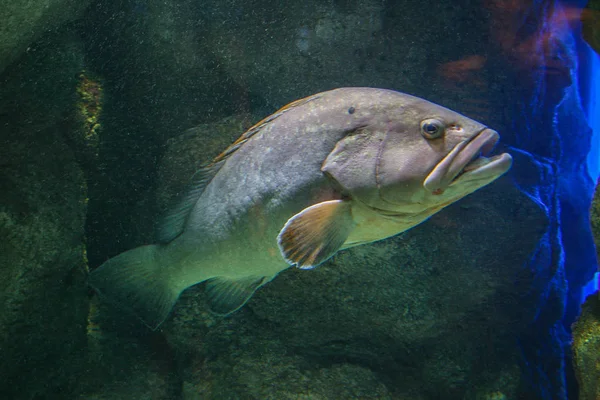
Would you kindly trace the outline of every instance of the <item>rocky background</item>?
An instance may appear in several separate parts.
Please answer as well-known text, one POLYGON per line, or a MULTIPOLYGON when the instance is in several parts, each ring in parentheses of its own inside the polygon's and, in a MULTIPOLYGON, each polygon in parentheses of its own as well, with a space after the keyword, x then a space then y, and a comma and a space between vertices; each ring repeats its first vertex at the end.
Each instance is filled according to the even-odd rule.
POLYGON ((587 42, 596 52, 600 54, 600 1, 596 0, 589 0, 586 7, 582 13, 582 20, 583 36, 587 42))
MULTIPOLYGON (((582 308, 581 314, 573 326, 573 362, 579 386, 579 400, 594 400, 600 398, 600 296, 596 293, 588 296, 582 308)), ((600 252, 600 185, 597 184, 590 212, 592 229, 597 252, 600 252)), ((600 253, 598 257, 600 260, 600 253)))
POLYGON ((600 304, 600 300, 597 295, 589 296, 582 308, 581 315, 573 327, 573 341, 574 365, 579 385, 579 400, 594 400, 600 397, 600 304))
POLYGON ((584 122, 564 118, 579 118, 568 32, 557 29, 574 20, 556 2, 462 1, 458 3, 360 0, 273 2, 263 0, 197 1, 136 0, 76 2, 51 0, 0 3, 0 268, 3 278, 0 287, 0 398, 15 399, 427 399, 565 399, 577 393, 564 379, 569 316, 578 312, 578 304, 568 298, 589 275, 573 257, 569 242, 560 241, 567 228, 578 233, 579 253, 587 257, 592 247, 586 215, 591 194, 582 166, 590 140, 584 122), (393 88, 436 101, 497 128, 515 156, 515 173, 445 210, 426 223, 396 238, 343 252, 316 271, 287 270, 260 291, 247 306, 229 318, 217 318, 206 311, 201 284, 187 291, 162 329, 152 333, 130 316, 98 302, 85 285, 86 270, 127 249, 153 240, 154 223, 196 168, 238 137, 249 125, 294 99, 334 87, 363 85, 393 88), (575 131, 581 136, 564 143, 559 135, 575 131))
POLYGON ((0 398, 50 398, 74 390, 81 367, 85 361, 88 302, 86 283, 87 265, 84 227, 87 207, 87 184, 84 170, 68 143, 66 132, 79 133, 81 125, 74 109, 78 76, 84 65, 83 47, 79 36, 67 31, 57 31, 46 35, 0 75, 0 254, 0 347, 2 354, 0 365, 0 398))

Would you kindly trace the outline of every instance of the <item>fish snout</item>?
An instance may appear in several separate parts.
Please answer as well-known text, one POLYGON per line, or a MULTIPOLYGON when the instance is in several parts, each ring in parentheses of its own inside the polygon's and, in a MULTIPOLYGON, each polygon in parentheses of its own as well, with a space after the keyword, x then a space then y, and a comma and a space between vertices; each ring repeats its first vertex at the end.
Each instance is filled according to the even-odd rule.
POLYGON ((487 158, 492 152, 499 140, 500 136, 495 130, 488 128, 484 128, 469 140, 460 142, 438 163, 427 177, 423 183, 423 187, 429 192, 435 195, 440 195, 450 186, 455 184, 467 173, 473 174, 480 169, 484 169, 490 173, 485 175, 486 178, 493 177, 492 180, 506 172, 510 167, 511 159, 508 154, 487 158))

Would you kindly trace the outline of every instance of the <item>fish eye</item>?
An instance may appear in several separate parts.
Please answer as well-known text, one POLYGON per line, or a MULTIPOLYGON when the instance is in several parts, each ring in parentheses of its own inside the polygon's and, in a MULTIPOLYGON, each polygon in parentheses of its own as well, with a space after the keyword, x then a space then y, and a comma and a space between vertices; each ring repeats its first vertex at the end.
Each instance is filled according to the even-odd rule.
POLYGON ((421 122, 421 132, 423 136, 427 139, 435 139, 440 137, 444 134, 445 128, 444 124, 440 121, 436 119, 426 119, 421 122))

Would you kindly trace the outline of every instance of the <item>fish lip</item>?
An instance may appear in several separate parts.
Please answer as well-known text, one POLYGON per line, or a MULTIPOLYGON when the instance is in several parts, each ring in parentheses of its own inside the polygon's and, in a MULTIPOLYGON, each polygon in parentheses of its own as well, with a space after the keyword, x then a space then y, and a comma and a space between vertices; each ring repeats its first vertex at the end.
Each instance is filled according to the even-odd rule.
POLYGON ((486 171, 490 174, 484 174, 487 179, 496 174, 500 176, 510 168, 511 160, 508 154, 488 159, 486 156, 490 155, 499 140, 499 135, 495 130, 485 127, 466 141, 460 143, 453 148, 436 166, 424 181, 423 185, 425 189, 434 194, 440 194, 448 187, 464 180, 466 176, 474 176, 477 171, 480 176, 482 171, 486 171), (473 164, 478 166, 472 170, 468 170, 468 166, 473 164))
POLYGON ((493 151, 499 140, 499 135, 496 131, 486 128, 473 137, 461 152, 469 157, 468 161, 464 162, 464 157, 456 163, 455 168, 459 168, 459 172, 451 179, 450 185, 454 184, 461 176, 469 172, 468 170, 469 166, 479 163, 483 160, 492 160, 492 158, 487 158, 493 151), (480 142, 478 148, 476 144, 470 144, 476 140, 480 142))
POLYGON ((473 162, 479 161, 482 158, 486 158, 486 162, 476 168, 466 171, 465 170, 454 179, 450 186, 454 185, 458 182, 471 181, 491 181, 507 172, 512 167, 512 156, 507 153, 504 153, 487 158, 485 157, 480 157, 473 162))

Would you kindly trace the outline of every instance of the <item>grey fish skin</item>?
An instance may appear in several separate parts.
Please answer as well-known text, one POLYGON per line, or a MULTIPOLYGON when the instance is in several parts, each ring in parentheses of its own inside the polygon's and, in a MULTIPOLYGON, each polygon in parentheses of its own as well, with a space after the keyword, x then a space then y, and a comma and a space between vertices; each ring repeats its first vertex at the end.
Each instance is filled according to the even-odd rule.
POLYGON ((495 180, 510 168, 512 160, 508 153, 486 158, 498 140, 498 134, 480 123, 428 101, 395 91, 371 88, 340 88, 308 97, 292 103, 252 127, 209 166, 197 174, 190 192, 165 220, 158 244, 139 247, 112 258, 90 274, 89 283, 100 294, 134 313, 154 330, 165 320, 183 289, 204 281, 211 311, 226 315, 242 307, 256 290, 289 266, 310 269, 324 262, 339 250, 387 238, 419 224, 444 207, 495 180))

